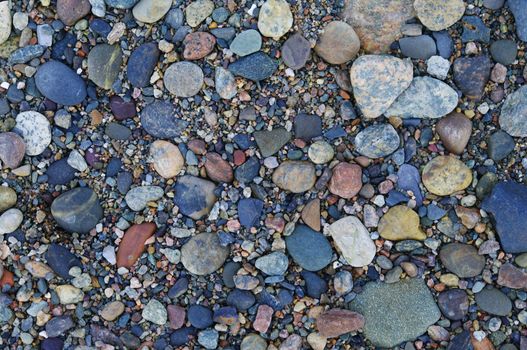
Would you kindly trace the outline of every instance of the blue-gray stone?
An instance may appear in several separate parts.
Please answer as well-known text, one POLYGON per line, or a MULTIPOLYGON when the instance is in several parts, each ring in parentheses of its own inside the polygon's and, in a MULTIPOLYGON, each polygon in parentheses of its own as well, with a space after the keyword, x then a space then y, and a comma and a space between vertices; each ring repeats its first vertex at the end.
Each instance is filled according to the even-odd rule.
POLYGON ((290 141, 291 137, 291 133, 284 128, 276 128, 272 130, 267 130, 255 131, 253 135, 263 157, 268 157, 276 153, 286 144, 290 141))
POLYGON ((69 271, 73 266, 82 267, 80 259, 66 248, 60 245, 54 243, 51 244, 46 253, 45 256, 47 263, 53 270, 56 274, 63 278, 67 280, 71 279, 69 271))
POLYGON ((192 339, 196 333, 198 331, 193 327, 187 327, 176 330, 172 333, 170 337, 170 343, 171 345, 176 347, 184 345, 189 343, 192 339))
POLYGON ((421 36, 410 37, 406 37, 399 39, 399 44, 401 52, 404 56, 416 59, 421 59, 425 60, 435 55, 437 50, 435 41, 430 36, 426 35, 419 35, 421 36))
POLYGON ((249 291, 237 289, 234 289, 228 294, 227 299, 227 304, 235 307, 238 311, 243 312, 250 308, 255 304, 256 300, 253 294, 249 291))
POLYGON ((62 228, 69 232, 87 233, 103 218, 103 211, 98 198, 94 191, 86 187, 78 187, 62 194, 54 200, 51 206, 51 213, 53 217, 62 228))
POLYGON ((439 32, 433 32, 432 35, 436 42, 437 50, 440 56, 444 58, 449 59, 453 52, 454 46, 453 41, 451 37, 447 31, 441 31, 439 32))
POLYGON ((47 169, 46 174, 48 177, 48 183, 51 185, 66 185, 75 178, 76 169, 72 168, 68 163, 66 158, 64 158, 59 160, 52 163, 47 169))
POLYGON ((513 138, 508 134, 502 130, 498 130, 489 137, 488 142, 487 152, 490 158, 497 162, 501 161, 505 158, 514 150, 515 146, 515 142, 513 138))
POLYGON ((492 56, 495 61, 504 65, 508 65, 512 64, 515 60, 518 52, 517 45, 513 40, 499 40, 492 43, 490 47, 490 52, 492 56))
POLYGON ((156 43, 154 42, 150 42, 142 45, 133 51, 128 61, 127 68, 127 78, 134 87, 144 87, 149 85, 151 77, 159 58, 160 52, 156 43))
POLYGON ((479 16, 465 16, 462 20, 463 25, 462 42, 468 42, 475 41, 479 42, 486 43, 490 42, 490 28, 486 27, 484 23, 479 16))
POLYGON ((411 165, 407 164, 403 164, 399 169, 397 174, 398 176, 397 187, 402 190, 407 191, 412 191, 415 197, 417 206, 421 206, 423 202, 423 196, 420 189, 419 185, 421 181, 420 176, 418 169, 411 165))
POLYGON ((527 0, 508 0, 508 6, 514 16, 515 20, 515 24, 518 38, 523 41, 527 43, 527 0))
POLYGON ((47 335, 50 337, 57 337, 62 335, 68 330, 74 327, 74 322, 70 316, 56 316, 47 322, 45 327, 47 335))
POLYGON ((105 2, 108 6, 120 9, 129 9, 133 7, 139 0, 105 0, 105 2))
POLYGON ((229 13, 228 9, 227 9, 224 7, 220 7, 213 10, 212 14, 212 18, 215 22, 219 23, 223 23, 224 22, 228 19, 229 13))
POLYGON ((64 342, 61 338, 56 337, 49 338, 43 339, 40 345, 40 349, 43 350, 62 350, 64 346, 64 342))
POLYGON ((235 173, 235 179, 241 183, 250 183, 259 174, 260 164, 258 158, 252 157, 248 159, 247 158, 246 162, 236 168, 235 173))
POLYGON ((277 61, 260 51, 253 54, 239 58, 237 61, 229 65, 228 69, 235 75, 240 76, 253 81, 260 81, 272 76, 278 67, 277 61))
POLYGON ((38 68, 35 78, 36 85, 41 94, 56 103, 63 105, 75 105, 80 103, 85 99, 87 94, 85 81, 70 68, 64 64, 57 61, 49 61, 38 68))
POLYGON ((148 134, 158 138, 164 138, 171 139, 180 136, 183 130, 188 126, 188 122, 180 119, 176 118, 177 113, 174 106, 168 101, 161 101, 157 100, 143 108, 141 114, 141 122, 142 126, 148 134))
POLYGON ((171 27, 176 30, 180 28, 183 25, 184 21, 184 15, 182 10, 178 8, 174 8, 176 9, 171 9, 168 13, 165 18, 165 22, 171 27))
POLYGON ((179 208, 181 213, 194 219, 196 221, 209 213, 216 200, 216 196, 214 194, 215 184, 207 180, 197 177, 189 175, 185 175, 178 179, 175 186, 175 191, 174 202, 179 208))
POLYGON ((479 308, 488 313, 492 315, 503 316, 507 316, 511 312, 512 308, 512 303, 508 296, 498 289, 488 286, 475 295, 475 299, 477 304, 479 308))
POLYGON ((312 229, 305 225, 297 225, 292 234, 285 239, 288 252, 296 263, 306 270, 311 271, 318 271, 326 267, 331 261, 333 253, 330 243, 324 235, 312 229))
POLYGON ((294 120, 294 129, 296 138, 302 139, 306 141, 309 141, 314 138, 318 137, 322 135, 322 121, 320 117, 316 115, 310 115, 302 113, 296 116, 294 120))
POLYGON ((433 221, 441 219, 442 217, 446 215, 447 211, 443 209, 436 205, 436 204, 433 203, 427 206, 427 218, 433 221))
POLYGON ((251 198, 243 198, 238 203, 238 212, 239 220, 242 226, 249 228, 259 226, 259 219, 263 209, 264 204, 262 200, 251 198))
POLYGON ((120 140, 127 140, 131 135, 131 130, 127 127, 118 123, 112 122, 106 126, 105 130, 105 134, 111 138, 111 139, 120 140))
POLYGON ((396 151, 400 143, 400 139, 398 134, 394 127, 390 124, 377 124, 368 127, 361 131, 355 138, 354 143, 357 151, 362 155, 372 159, 385 157, 396 151))
POLYGON ((9 60, 9 64, 19 64, 26 63, 30 61, 35 58, 42 56, 46 49, 46 46, 40 45, 30 45, 18 49, 11 53, 9 60))
POLYGON ((301 273, 302 277, 306 283, 307 295, 313 298, 320 299, 321 295, 327 292, 328 288, 327 282, 315 273, 308 271, 302 271, 301 273))
POLYGON ((204 306, 200 305, 191 305, 188 310, 187 317, 188 321, 190 322, 192 326, 198 329, 205 329, 213 324, 213 315, 212 311, 208 308, 204 306))

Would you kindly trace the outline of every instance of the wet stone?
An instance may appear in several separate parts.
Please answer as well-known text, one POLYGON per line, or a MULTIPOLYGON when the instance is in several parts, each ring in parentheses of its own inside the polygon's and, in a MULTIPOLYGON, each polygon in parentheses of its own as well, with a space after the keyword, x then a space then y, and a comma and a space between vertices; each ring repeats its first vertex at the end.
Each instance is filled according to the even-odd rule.
POLYGON ((125 233, 119 245, 119 248, 117 252, 116 261, 118 267, 122 267, 131 268, 142 254, 145 249, 145 243, 154 233, 156 229, 156 225, 153 223, 144 223, 140 224, 136 224, 130 227, 125 233))
POLYGON ((508 65, 512 64, 515 60, 518 52, 517 45, 514 41, 510 40, 497 40, 492 43, 490 47, 490 52, 492 57, 495 61, 504 65, 508 65))
POLYGON ((110 98, 110 107, 113 114, 116 119, 120 121, 136 116, 136 109, 134 101, 126 101, 119 96, 115 95, 110 98))
POLYGON ((472 57, 460 57, 455 60, 453 66, 455 84, 468 99, 479 100, 483 95, 485 87, 490 77, 491 63, 489 57, 483 55, 472 57))
POLYGON ((125 200, 128 207, 134 211, 141 211, 146 207, 149 202, 155 201, 161 198, 164 194, 163 188, 156 186, 139 186, 133 188, 129 190, 125 197, 125 200))
POLYGON ((113 123, 109 123, 105 129, 105 134, 112 139, 117 140, 125 140, 129 139, 131 135, 131 131, 125 126, 118 123, 111 122, 113 123))
POLYGON ((501 128, 510 135, 516 137, 527 137, 527 86, 523 86, 509 95, 502 106, 499 121, 501 128))
POLYGON ((284 0, 268 0, 261 6, 258 18, 258 29, 263 36, 269 37, 277 39, 287 33, 293 24, 293 16, 288 2, 284 0))
POLYGON ((104 0, 107 5, 114 8, 123 9, 128 9, 133 7, 139 0, 104 0))
POLYGON ((216 200, 216 197, 214 193, 215 184, 204 179, 189 175, 186 175, 179 178, 176 183, 175 188, 176 194, 174 198, 174 203, 178 206, 181 213, 194 219, 196 221, 209 213, 216 200))
POLYGON ((473 246, 459 243, 451 243, 444 246, 440 251, 439 257, 445 268, 461 278, 468 278, 477 276, 481 273, 485 265, 485 258, 477 253, 477 251, 473 246))
POLYGON ((76 23, 80 19, 84 17, 90 13, 91 6, 89 0, 57 0, 57 13, 60 20, 65 24, 70 26, 76 23))
MULTIPOLYGON (((260 51, 255 53, 242 57, 233 63, 230 64, 228 68, 233 74, 257 82, 269 78, 275 72, 278 67, 278 63, 273 59, 264 53, 260 51)), ((278 0, 283 1, 285 0, 278 0)))
POLYGON ((484 0, 483 2, 483 6, 489 9, 493 10, 497 10, 503 7, 505 0, 484 0))
MULTIPOLYGON (((301 33, 295 33, 286 40, 282 46, 281 50, 282 58, 285 64, 289 67, 293 69, 300 69, 305 66, 310 57, 311 51, 311 45, 309 41, 303 37, 301 33)), ((231 47, 232 50, 232 44, 231 47)))
POLYGON ((83 268, 80 260, 75 254, 71 253, 69 249, 61 245, 55 244, 51 244, 48 249, 45 255, 47 263, 52 269, 55 273, 64 279, 68 280, 72 278, 69 272, 72 267, 76 267, 83 268))
POLYGON ((127 67, 127 77, 131 84, 136 87, 145 87, 150 83, 150 79, 152 75, 159 58, 160 53, 158 46, 155 42, 149 42, 140 46, 133 51, 128 60, 127 67))
POLYGON ((488 146, 487 150, 488 156, 496 162, 498 162, 506 158, 510 153, 514 151, 515 146, 515 142, 513 138, 508 134, 501 130, 499 130, 494 133, 488 138, 488 146))
POLYGON ((511 312, 512 308, 512 303, 510 299, 501 291, 495 288, 491 287, 487 287, 475 295, 475 299, 477 304, 479 308, 488 313, 492 315, 503 316, 507 316, 511 312))
POLYGON ((385 157, 396 151, 399 146, 400 140, 398 133, 391 124, 376 124, 378 125, 373 125, 366 128, 357 134, 354 142, 357 151, 362 155, 373 159, 385 157))
POLYGON ((440 137, 443 144, 448 151, 457 154, 462 154, 468 144, 472 131, 472 121, 460 113, 453 113, 441 119, 436 125, 436 131, 440 137))
POLYGON ((330 245, 327 239, 320 233, 315 231, 304 225, 297 225, 292 234, 285 239, 287 250, 295 262, 303 268, 309 271, 317 271, 322 269, 330 263, 333 253, 330 245))
POLYGON ((90 80, 103 89, 111 89, 114 82, 116 80, 120 70, 120 66, 122 62, 122 53, 120 47, 116 45, 100 44, 91 49, 88 58, 88 75, 90 80))
POLYGON ((460 289, 451 289, 441 292, 438 296, 438 305, 441 311, 448 319, 453 320, 461 320, 467 315, 469 306, 469 302, 468 297, 466 292, 460 289))
POLYGON ((177 113, 174 106, 169 101, 156 101, 144 107, 141 113, 141 124, 148 134, 158 138, 173 138, 179 136, 188 125, 188 122, 185 121, 176 117, 177 113))
MULTIPOLYGON (((233 289, 235 290, 231 291, 227 297, 227 304, 234 306, 238 310, 242 312, 245 311, 253 306, 256 300, 252 292, 238 289, 233 289)), ((234 281, 232 286, 234 288, 234 281)))
POLYGON ((241 57, 254 53, 260 50, 262 43, 262 39, 258 31, 252 29, 248 29, 250 30, 243 31, 236 36, 230 45, 230 50, 237 55, 241 57))
POLYGON ((324 29, 323 33, 319 36, 318 41, 314 49, 316 53, 328 63, 337 65, 345 63, 353 59, 358 54, 360 47, 360 43, 359 38, 351 26, 345 22, 341 21, 334 21, 327 24, 324 29))
POLYGON ((8 167, 14 169, 18 167, 23 161, 26 150, 26 146, 23 139, 15 133, 11 132, 7 132, 5 133, 0 133, 0 157, 1 167, 8 167))
POLYGON ((426 35, 419 35, 421 36, 409 37, 404 37, 399 40, 399 44, 402 54, 406 57, 425 60, 436 54, 436 45, 434 40, 430 36, 426 35))
POLYGON ((94 191, 89 188, 83 187, 78 187, 62 194, 54 200, 51 206, 51 213, 53 217, 57 222, 60 227, 69 232, 87 233, 103 218, 103 211, 98 198, 94 191))
POLYGON ((465 189, 472 183, 472 173, 468 167, 463 162, 452 156, 438 156, 427 163, 423 169, 422 175, 423 183, 428 190, 432 193, 441 196, 446 196, 465 189))
POLYGON ((173 64, 165 71, 164 80, 165 86, 170 93, 180 97, 191 97, 195 95, 200 91, 203 84, 204 75, 200 67, 194 63, 188 62, 178 62, 173 64))
POLYGON ((70 316, 58 316, 53 318, 47 322, 45 327, 46 331, 48 337, 56 337, 66 334, 64 333, 75 326, 74 322, 70 316))
MULTIPOLYGON (((212 273, 222 267, 229 253, 229 249, 220 245, 218 235, 210 233, 202 233, 191 238, 181 249, 181 261, 184 267, 190 272, 197 275, 207 275, 212 273)), ((190 309, 189 311, 189 321, 190 319, 190 309)))

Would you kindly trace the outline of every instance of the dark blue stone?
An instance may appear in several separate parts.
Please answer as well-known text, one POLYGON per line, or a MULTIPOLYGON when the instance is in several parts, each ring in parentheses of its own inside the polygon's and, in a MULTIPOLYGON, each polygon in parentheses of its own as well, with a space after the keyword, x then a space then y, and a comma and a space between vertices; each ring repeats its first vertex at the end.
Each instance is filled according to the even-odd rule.
POLYGON ((258 52, 240 58, 235 62, 230 64, 228 68, 234 75, 240 76, 253 81, 260 81, 269 77, 275 72, 278 67, 278 62, 259 50, 258 52))
POLYGON ((187 327, 176 330, 172 333, 170 337, 170 343, 171 345, 176 347, 184 345, 189 343, 192 338, 196 335, 197 331, 194 327, 187 327))
POLYGON ((250 135, 246 134, 238 134, 234 136, 233 141, 239 148, 243 150, 246 150, 255 144, 250 140, 250 135))
POLYGON ((56 103, 64 105, 75 105, 81 103, 87 96, 85 81, 69 67, 57 61, 49 61, 38 68, 35 78, 37 89, 46 97, 56 103))
POLYGON ((50 185, 66 185, 75 178, 75 174, 76 170, 67 163, 67 159, 63 158, 51 164, 47 169, 46 174, 48 177, 48 181, 50 185))
POLYGON ((283 308, 289 305, 293 302, 294 298, 293 297, 293 293, 290 291, 286 289, 280 289, 278 293, 277 298, 282 306, 282 308, 283 308))
POLYGON ((225 306, 227 307, 220 307, 219 309, 215 310, 213 314, 213 318, 214 322, 224 324, 228 324, 234 321, 235 322, 238 318, 237 310, 235 307, 229 306, 225 306))
POLYGON ((105 0, 105 2, 108 6, 120 9, 129 9, 133 7, 139 0, 105 0))
POLYGON ((487 152, 490 158, 497 162, 501 161, 509 155, 514 150, 515 146, 515 142, 513 138, 508 134, 502 130, 498 130, 489 137, 488 144, 487 152))
POLYGON ((50 337, 42 340, 40 347, 41 350, 62 350, 64 346, 64 341, 62 340, 63 339, 50 337))
POLYGON ((46 47, 42 45, 30 45, 18 49, 11 53, 9 60, 9 64, 19 64, 26 63, 30 61, 35 58, 42 56, 46 49, 46 47))
POLYGON ((235 307, 238 311, 243 312, 253 306, 256 300, 253 294, 249 291, 237 289, 234 289, 228 294, 227 299, 227 304, 235 307))
POLYGON ((62 335, 68 330, 74 327, 75 324, 70 316, 58 316, 54 317, 46 323, 45 327, 48 337, 57 337, 62 335))
POLYGON ((462 20, 463 25, 462 42, 468 42, 475 41, 485 43, 490 43, 490 28, 486 27, 484 23, 480 17, 476 16, 465 16, 462 20))
POLYGON ((388 193, 388 197, 386 200, 386 204, 391 207, 401 203, 405 203, 410 199, 406 195, 396 190, 393 190, 388 193))
POLYGON ((149 42, 142 45, 133 51, 128 61, 127 68, 127 78, 134 87, 144 87, 149 85, 151 76, 158 61, 160 53, 157 44, 153 42, 149 42))
POLYGON ((168 297, 171 298, 176 298, 180 296, 186 292, 188 288, 189 280, 185 277, 177 279, 177 280, 173 286, 169 289, 168 293, 168 297))
POLYGON ((95 18, 90 22, 90 26, 89 26, 92 31, 106 38, 111 31, 112 27, 105 21, 101 19, 97 18, 95 18))
POLYGON ((328 139, 329 140, 333 140, 338 138, 347 136, 347 133, 344 128, 343 129, 340 125, 336 125, 324 132, 324 137, 328 139))
POLYGON ((474 349, 471 343, 471 337, 470 332, 469 332, 465 330, 464 331, 457 335, 453 338, 452 339, 447 348, 447 350, 474 350, 474 349))
POLYGON ((53 270, 57 274, 61 277, 67 280, 71 279, 69 272, 70 269, 75 266, 82 268, 82 265, 80 259, 63 246, 54 243, 49 246, 45 256, 47 263, 53 270))
POLYGON ((295 262, 303 268, 309 271, 317 271, 322 269, 328 265, 331 261, 333 252, 330 244, 326 237, 320 233, 311 229, 305 225, 297 225, 292 234, 285 239, 288 253, 290 254, 295 262))
POLYGON ((218 40, 223 40, 227 42, 231 42, 233 39, 236 33, 235 29, 231 27, 227 27, 223 28, 220 28, 212 29, 211 32, 218 40))
POLYGON ((142 126, 147 133, 158 138, 166 138, 171 139, 180 136, 183 130, 188 126, 188 122, 180 119, 176 118, 177 113, 174 106, 168 101, 160 101, 158 100, 144 107, 141 113, 141 122, 142 126))
POLYGON ((431 203, 433 204, 428 205, 427 210, 427 215, 428 219, 432 220, 432 221, 441 219, 442 217, 446 215, 447 211, 439 207, 435 204, 431 203))
POLYGON ((257 157, 251 157, 243 164, 239 166, 235 169, 235 179, 241 183, 250 183, 259 173, 260 167, 260 163, 257 157))
POLYGON ((295 136, 306 141, 309 141, 314 138, 322 135, 322 122, 320 117, 315 115, 300 114, 294 118, 294 124, 295 136))
POLYGON ((122 194, 126 194, 131 186, 133 182, 133 178, 131 173, 124 171, 126 172, 120 172, 117 177, 117 187, 120 193, 122 194))
POLYGON ((63 60, 63 56, 67 56, 67 52, 72 52, 71 47, 75 46, 76 40, 76 36, 70 33, 67 33, 62 39, 58 41, 52 46, 51 57, 52 58, 56 60, 63 60))
POLYGON ((122 165, 122 161, 118 158, 112 157, 114 158, 111 158, 107 166, 106 171, 106 176, 108 177, 112 177, 118 174, 118 173, 121 169, 122 165))
POLYGON ((319 299, 321 295, 327 292, 328 288, 327 282, 315 273, 308 271, 302 271, 301 274, 306 284, 307 291, 307 295, 313 298, 319 299))
POLYGON ((412 191, 415 197, 417 206, 421 206, 423 202, 423 196, 419 186, 420 182, 420 175, 418 170, 413 165, 403 164, 400 168, 397 174, 398 178, 397 187, 404 191, 412 191))
POLYGON ((238 203, 238 213, 240 222, 244 227, 249 228, 258 226, 260 216, 263 210, 264 202, 258 199, 250 198, 243 198, 238 203))
POLYGON ((437 49, 440 56, 444 58, 449 59, 453 52, 454 46, 453 41, 448 32, 446 31, 441 31, 439 32, 433 32, 432 34, 436 42, 437 49))
POLYGON ((192 326, 199 329, 205 329, 213 324, 213 315, 212 311, 208 308, 201 305, 191 305, 188 310, 187 317, 192 326))

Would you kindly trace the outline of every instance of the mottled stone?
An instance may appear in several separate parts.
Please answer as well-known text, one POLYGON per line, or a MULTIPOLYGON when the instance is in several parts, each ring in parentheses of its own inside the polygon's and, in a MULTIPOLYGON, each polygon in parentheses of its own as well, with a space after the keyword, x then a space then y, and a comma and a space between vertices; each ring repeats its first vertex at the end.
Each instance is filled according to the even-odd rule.
POLYGON ((273 310, 270 306, 266 305, 260 305, 258 308, 256 315, 255 320, 253 323, 253 329, 257 331, 262 333, 266 333, 271 323, 273 314, 273 310))
POLYGON ((416 0, 414 3, 414 7, 417 13, 417 17, 426 27, 432 31, 438 31, 446 29, 456 23, 463 16, 465 9, 465 5, 463 0, 447 0, 443 1, 425 0, 416 0))
POLYGON ((419 228, 419 218, 418 214, 408 207, 403 205, 398 205, 389 209, 387 213, 383 215, 379 222, 378 229, 379 233, 383 238, 395 241, 411 239, 410 240, 422 240, 426 239, 426 234, 419 228))
POLYGON ((196 27, 202 23, 207 17, 211 15, 214 8, 214 3, 210 0, 198 0, 190 3, 185 10, 186 20, 189 26, 196 27))
POLYGON ((471 245, 459 243, 450 243, 442 248, 439 255, 441 262, 445 267, 445 268, 461 278, 468 278, 477 276, 481 273, 485 265, 485 258, 478 254, 477 250, 471 245))
POLYGON ((14 169, 18 167, 23 161, 26 150, 26 146, 23 139, 15 133, 11 132, 7 132, 3 133, 0 133, 0 167, 8 167, 14 169))
POLYGON ((524 10, 527 8, 527 0, 508 0, 507 3, 510 10, 514 16, 517 35, 520 40, 527 43, 527 11, 524 10))
POLYGON ((193 63, 184 61, 175 63, 168 67, 165 72, 164 81, 165 86, 170 93, 180 97, 191 97, 197 94, 201 89, 204 77, 203 72, 199 66, 193 63))
MULTIPOLYGON (((281 50, 282 58, 285 64, 289 67, 295 70, 300 69, 304 67, 310 57, 311 49, 311 45, 309 41, 302 36, 302 34, 297 32, 289 37, 282 46, 281 50)), ((231 47, 232 50, 232 44, 231 47)))
POLYGON ((438 156, 427 163, 423 169, 422 175, 423 183, 428 190, 432 193, 441 196, 446 196, 462 190, 468 187, 472 181, 472 173, 468 167, 463 162, 452 156, 438 156))
POLYGON ((316 322, 317 328, 321 336, 329 338, 339 337, 341 335, 359 330, 364 327, 365 319, 361 314, 352 311, 341 309, 329 309, 318 316, 316 322))
POLYGON ((53 217, 57 222, 60 227, 69 232, 87 233, 103 218, 103 211, 98 198, 94 191, 86 187, 78 187, 62 194, 54 200, 51 206, 51 213, 53 217))
POLYGON ((216 41, 215 37, 211 34, 206 32, 194 32, 188 34, 185 38, 183 42, 184 47, 183 56, 186 60, 198 60, 206 56, 213 51, 216 41))
POLYGON ((464 16, 461 22, 463 29, 461 38, 463 43, 474 42, 489 43, 490 39, 491 29, 485 26, 485 24, 481 18, 477 16, 464 16))
POLYGON ((515 142, 513 138, 507 133, 501 130, 498 130, 488 137, 488 142, 487 152, 490 158, 496 162, 501 161, 514 151, 515 146, 515 142))
POLYGON ((213 182, 197 177, 189 175, 186 175, 179 178, 176 183, 175 188, 176 194, 174 198, 174 203, 178 206, 181 213, 195 220, 198 220, 208 214, 216 201, 216 197, 214 193, 215 185, 213 182))
POLYGON ((87 95, 85 81, 70 68, 64 64, 57 61, 49 61, 39 67, 35 76, 36 85, 39 91, 46 97, 54 102, 64 105, 75 105, 81 103, 87 95))
POLYGON ((355 58, 359 51, 360 47, 360 43, 359 38, 351 26, 345 22, 341 21, 334 21, 327 24, 324 29, 323 33, 319 36, 318 41, 314 49, 317 54, 327 62, 331 64, 343 64, 355 58))
POLYGON ((145 87, 150 83, 150 79, 158 62, 160 53, 157 43, 153 42, 148 42, 134 49, 131 54, 127 64, 127 78, 134 87, 145 87))
POLYGON ((0 45, 7 41, 11 33, 12 19, 10 9, 10 1, 2 1, 0 4, 0 45))
POLYGON ((117 79, 122 61, 122 53, 120 47, 116 45, 100 44, 92 48, 88 56, 88 76, 90 80, 103 89, 111 89, 114 82, 117 79))
POLYGON ((178 147, 170 142, 162 140, 155 140, 150 147, 150 156, 153 162, 154 168, 158 174, 167 179, 174 177, 184 168, 184 159, 178 147))
POLYGON ((172 0, 140 0, 134 7, 132 11, 133 16, 137 20, 144 23, 154 23, 160 20, 167 13, 170 8, 172 4, 172 0))
POLYGON ((60 285, 55 288, 55 292, 56 292, 59 298, 61 304, 66 305, 71 304, 75 304, 80 302, 83 300, 84 294, 82 290, 71 285, 60 285))
POLYGON ((304 161, 283 161, 274 172, 272 176, 272 182, 282 189, 297 193, 301 193, 310 190, 314 185, 316 180, 315 169, 314 165, 312 163, 304 161))
POLYGON ((140 115, 141 117, 141 124, 147 133, 157 138, 174 138, 180 136, 184 129, 188 126, 188 122, 176 117, 178 115, 173 104, 168 101, 160 101, 158 100, 144 107, 140 115))
POLYGON ((205 158, 205 164, 204 164, 207 175, 210 179, 216 182, 221 182, 228 183, 232 182, 234 177, 232 168, 228 161, 224 160, 220 154, 213 152, 208 152, 205 158))
POLYGON ((293 24, 293 16, 289 5, 286 0, 267 0, 260 8, 258 19, 258 29, 263 36, 274 38, 276 40, 278 39, 289 31, 293 24))
POLYGON ((221 98, 229 100, 235 97, 237 93, 236 81, 232 73, 228 70, 221 67, 216 67, 215 72, 215 87, 217 92, 221 98))
POLYGON ((375 159, 385 157, 391 154, 397 150, 400 143, 400 139, 398 133, 391 124, 376 124, 366 128, 357 134, 354 142, 357 152, 364 156, 375 159))
POLYGON ((334 241, 336 247, 344 257, 349 264, 354 267, 361 267, 369 265, 375 256, 376 250, 375 242, 373 242, 367 229, 357 217, 353 216, 348 216, 337 221, 330 225, 328 230, 334 241))
POLYGON ((436 125, 436 130, 443 144, 448 151, 455 154, 462 154, 468 144, 472 131, 472 121, 460 113, 452 113, 439 121, 436 125))
POLYGON ((510 263, 504 263, 500 268, 498 273, 498 277, 497 284, 506 287, 514 289, 523 289, 527 288, 527 273, 520 269, 510 263))
POLYGON ((260 336, 256 334, 250 334, 246 336, 245 336, 242 341, 240 345, 240 350, 266 350, 267 348, 267 343, 265 339, 260 336))
POLYGON ((465 56, 457 58, 454 62, 453 66, 454 76, 454 81, 456 85, 467 98, 474 100, 479 100, 483 96, 485 87, 490 77, 491 65, 489 57, 484 55, 472 57, 465 56))
POLYGON ((334 151, 332 146, 328 143, 324 141, 316 141, 309 146, 308 153, 309 158, 313 163, 318 164, 324 164, 329 162, 333 159, 334 155, 334 151))
POLYGON ((228 68, 234 75, 243 77, 257 82, 271 77, 278 67, 277 61, 259 50, 258 52, 242 57, 233 63, 230 64, 228 68))
POLYGON ((297 225, 293 233, 285 238, 287 250, 289 254, 297 264, 306 270, 311 271, 318 271, 326 267, 331 261, 333 252, 330 244, 325 236, 320 233, 315 231, 304 225, 297 225))
POLYGON ((264 273, 270 276, 280 275, 284 275, 286 272, 289 264, 289 260, 285 254, 281 252, 272 252, 272 253, 259 257, 255 262, 255 267, 264 273))
POLYGON ((521 86, 520 88, 508 96, 502 106, 499 121, 501 128, 510 135, 516 137, 527 137, 527 86, 521 86))
POLYGON ((262 40, 261 36, 258 31, 253 29, 249 29, 244 31, 240 33, 235 37, 230 45, 230 50, 234 52, 237 56, 246 56, 250 54, 254 53, 260 50, 262 44, 262 40))
POLYGON ((11 233, 18 229, 22 223, 24 218, 21 210, 15 208, 11 208, 4 212, 0 217, 0 236, 7 233, 11 233))
POLYGON ((362 186, 362 170, 360 166, 356 164, 352 164, 341 162, 332 169, 332 173, 333 173, 329 182, 328 188, 330 192, 343 198, 349 199, 358 194, 362 186))
POLYGON ((145 243, 154 233, 156 229, 156 225, 153 223, 143 223, 141 224, 136 224, 130 227, 125 233, 119 245, 119 248, 117 252, 117 266, 122 267, 131 268, 142 254, 145 249, 145 243))
POLYGON ((48 147, 51 142, 51 128, 48 119, 43 115, 34 111, 26 111, 18 114, 16 118, 16 123, 14 131, 22 136, 25 144, 25 151, 27 155, 34 156, 41 154, 48 147))
MULTIPOLYGON (((9 63, 12 64, 26 63, 30 61, 35 58, 41 57, 46 50, 46 46, 42 45, 29 45, 24 47, 17 49, 12 52, 9 57, 9 63)), ((1 57, 1 52, 0 55, 1 57)))
POLYGON ((456 321, 461 320, 467 315, 469 306, 469 301, 467 293, 461 289, 450 289, 440 293, 438 296, 438 305, 441 311, 448 319, 456 321))
MULTIPOLYGON (((17 196, 15 191, 12 188, 4 186, 0 186, 0 212, 2 212, 12 207, 16 204, 17 200, 17 196)), ((0 276, 1 278, 1 273, 0 276)))
POLYGON ((190 272, 197 275, 207 275, 212 273, 222 267, 229 253, 229 249, 220 245, 220 241, 217 234, 209 233, 202 233, 191 238, 181 249, 181 261, 184 267, 190 272))
POLYGON ((65 315, 63 316, 58 316, 54 317, 47 322, 45 326, 47 336, 52 338, 61 336, 65 334, 69 330, 74 327, 75 324, 70 316, 65 315))
POLYGON ((125 197, 125 200, 128 207, 134 211, 141 211, 146 208, 149 202, 155 201, 159 199, 163 196, 164 192, 162 188, 158 186, 150 186, 139 186, 135 187, 128 191, 125 197))
POLYGON ((85 16, 90 13, 91 7, 89 0, 57 0, 57 13, 60 20, 66 25, 71 26, 77 22, 77 21, 85 16))

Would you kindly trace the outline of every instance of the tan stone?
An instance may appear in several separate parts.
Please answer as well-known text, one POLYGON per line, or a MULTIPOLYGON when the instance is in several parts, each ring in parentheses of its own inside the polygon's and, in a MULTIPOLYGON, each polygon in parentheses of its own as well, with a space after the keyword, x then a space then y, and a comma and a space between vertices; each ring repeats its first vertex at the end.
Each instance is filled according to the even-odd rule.
POLYGON ((285 161, 279 165, 279 167, 273 172, 272 179, 273 183, 282 189, 290 191, 294 193, 301 193, 310 190, 314 185, 316 180, 315 169, 314 165, 312 163, 304 161, 285 161))
POLYGON ((301 216, 304 223, 316 231, 320 231, 321 227, 320 220, 320 199, 316 198, 306 204, 302 211, 301 216))
POLYGON ((468 187, 472 181, 472 173, 468 167, 463 162, 452 156, 438 156, 427 163, 423 170, 422 177, 423 185, 432 193, 441 196, 446 196, 462 190, 468 187))
POLYGON ((403 205, 398 205, 389 209, 387 213, 381 218, 378 227, 379 233, 383 238, 395 241, 408 239, 417 240, 422 240, 426 239, 426 235, 419 227, 419 218, 418 214, 408 207, 403 205))
POLYGON ((263 36, 269 37, 277 39, 287 33, 292 26, 293 22, 293 16, 289 5, 286 0, 267 0, 260 9, 258 20, 258 29, 263 36))
POLYGON ((439 1, 435 0, 415 0, 414 5, 417 15, 422 24, 432 31, 439 31, 448 28, 460 20, 464 13, 465 9, 465 5, 463 0, 443 0, 439 1))
POLYGON ((150 156, 152 157, 154 168, 158 174, 165 178, 171 178, 179 174, 179 172, 184 168, 184 159, 178 147, 170 142, 162 140, 155 140, 150 147, 150 156))
POLYGON ((124 311, 125 307, 123 303, 119 301, 112 301, 104 306, 104 307, 100 312, 101 317, 107 321, 113 321, 117 319, 124 311))
POLYGON ((321 34, 315 47, 315 52, 327 62, 336 65, 345 63, 355 58, 360 49, 360 43, 359 38, 351 26, 345 22, 341 21, 333 21, 326 25, 322 34, 321 34))
POLYGON ((362 329, 365 322, 364 317, 360 314, 352 311, 341 309, 331 309, 324 312, 317 318, 316 323, 320 335, 330 338, 337 337, 344 334, 362 329))

